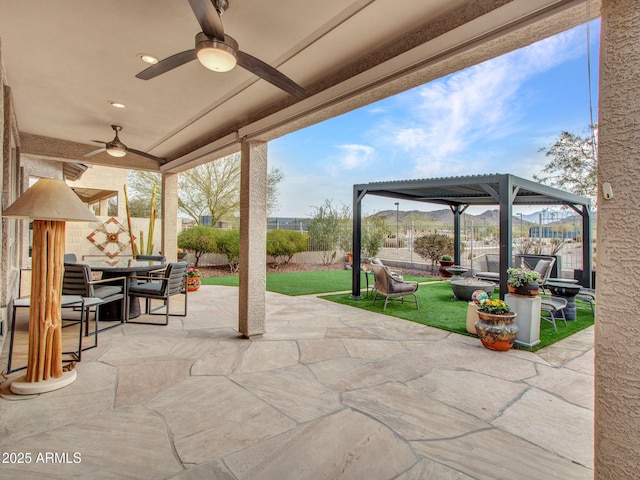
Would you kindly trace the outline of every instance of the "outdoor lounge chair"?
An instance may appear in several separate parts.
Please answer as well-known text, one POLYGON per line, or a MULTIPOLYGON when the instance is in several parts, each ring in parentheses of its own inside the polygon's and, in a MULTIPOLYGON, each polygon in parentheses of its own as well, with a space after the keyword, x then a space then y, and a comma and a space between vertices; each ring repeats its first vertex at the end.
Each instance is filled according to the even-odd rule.
POLYGON ((399 298, 403 303, 406 297, 412 296, 414 300, 407 300, 408 302, 415 303, 418 310, 418 300, 415 294, 419 286, 417 282, 411 282, 397 279, 389 270, 388 267, 376 265, 371 266, 375 276, 375 293, 373 298, 372 305, 375 304, 378 295, 385 296, 385 301, 383 310, 386 310, 387 303, 390 299, 399 298))
POLYGON ((564 322, 565 326, 567 326, 565 313, 564 313, 567 306, 567 299, 560 297, 550 296, 552 297, 542 297, 541 307, 541 311, 550 314, 546 317, 541 315, 541 319, 552 323, 555 331, 557 332, 556 318, 561 318, 564 322))
POLYGON ((595 318, 595 302, 596 298, 594 289, 587 288, 583 287, 576 296, 576 299, 589 304, 590 308, 591 308, 592 314, 595 318))

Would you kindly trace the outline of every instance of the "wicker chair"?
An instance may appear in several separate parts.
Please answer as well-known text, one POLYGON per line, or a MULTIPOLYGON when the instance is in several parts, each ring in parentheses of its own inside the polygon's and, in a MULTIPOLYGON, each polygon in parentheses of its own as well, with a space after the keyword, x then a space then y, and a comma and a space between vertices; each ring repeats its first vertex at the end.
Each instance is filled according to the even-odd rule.
POLYGON ((406 297, 413 297, 413 300, 408 299, 406 302, 415 303, 418 310, 418 300, 415 294, 419 286, 417 282, 413 282, 400 280, 389 271, 388 267, 375 265, 370 265, 375 275, 375 293, 373 298, 372 305, 375 304, 378 295, 385 297, 385 301, 383 310, 386 310, 387 303, 390 299, 399 298, 403 303, 406 297))

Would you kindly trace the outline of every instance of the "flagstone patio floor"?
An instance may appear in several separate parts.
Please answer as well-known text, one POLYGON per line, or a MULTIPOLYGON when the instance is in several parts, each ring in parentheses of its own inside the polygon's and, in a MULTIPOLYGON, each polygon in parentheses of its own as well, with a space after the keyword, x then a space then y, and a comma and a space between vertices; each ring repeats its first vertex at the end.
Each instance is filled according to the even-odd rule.
MULTIPOLYGON (((169 326, 125 325, 100 334, 98 348, 87 350, 77 365, 78 380, 61 390, 27 398, 9 393, 8 384, 23 372, 13 373, 0 387, 0 478, 105 479, 298 479, 442 479, 593 479, 593 327, 535 353, 512 350, 504 353, 487 350, 476 339, 310 297, 290 297, 267 292, 267 334, 248 341, 237 333, 238 288, 205 286, 190 295, 188 317, 171 317, 169 326)), ((21 312, 16 330, 16 361, 24 360, 27 313, 21 312)), ((8 345, 6 341, 0 361, 6 366, 8 345)), ((172 301, 179 311, 182 299, 172 301)), ((63 336, 73 337, 70 326, 63 336)), ((430 309, 420 306, 426 316, 430 309)))

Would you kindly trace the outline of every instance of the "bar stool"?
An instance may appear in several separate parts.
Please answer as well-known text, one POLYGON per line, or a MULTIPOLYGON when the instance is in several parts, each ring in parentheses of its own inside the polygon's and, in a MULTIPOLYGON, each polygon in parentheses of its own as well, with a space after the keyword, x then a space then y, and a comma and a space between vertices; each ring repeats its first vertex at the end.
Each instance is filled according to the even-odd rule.
MULTIPOLYGON (((72 320, 67 325, 63 325, 63 329, 71 325, 78 324, 79 337, 77 350, 61 352, 64 354, 74 356, 69 360, 64 360, 62 362, 81 361, 82 352, 86 350, 97 346, 97 330, 95 333, 94 345, 83 347, 83 337, 82 332, 85 319, 88 321, 90 308, 102 303, 101 299, 88 297, 87 298, 77 295, 62 295, 61 300, 61 308, 71 308, 80 310, 80 318, 77 320, 72 320)), ((30 308, 30 297, 17 298, 13 300, 9 348, 8 359, 7 374, 17 371, 25 369, 26 365, 12 370, 12 361, 14 344, 16 317, 16 310, 19 308, 30 308)), ((64 320, 66 323, 70 320, 64 320)))

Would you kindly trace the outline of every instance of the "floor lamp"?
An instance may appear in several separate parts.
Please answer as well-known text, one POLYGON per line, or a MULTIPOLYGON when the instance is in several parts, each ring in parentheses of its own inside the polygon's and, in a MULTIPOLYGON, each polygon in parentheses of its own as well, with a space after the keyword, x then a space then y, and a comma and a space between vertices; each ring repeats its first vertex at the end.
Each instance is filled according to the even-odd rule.
POLYGON ((32 270, 29 327, 28 359, 26 375, 12 382, 10 388, 14 394, 32 394, 43 393, 61 388, 73 382, 77 377, 75 370, 63 372, 62 365, 61 296, 64 267, 65 231, 65 221, 99 221, 95 216, 63 180, 40 179, 2 213, 2 217, 33 220, 32 270))

